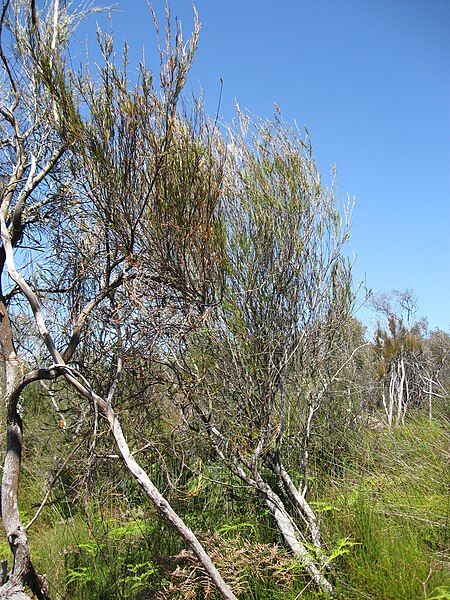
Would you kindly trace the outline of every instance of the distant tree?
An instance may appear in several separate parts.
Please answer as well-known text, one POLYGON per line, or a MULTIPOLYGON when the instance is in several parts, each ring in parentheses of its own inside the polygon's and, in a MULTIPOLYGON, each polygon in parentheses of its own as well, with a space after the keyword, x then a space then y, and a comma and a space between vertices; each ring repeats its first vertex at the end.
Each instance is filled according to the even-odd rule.
POLYGON ((410 290, 394 291, 392 294, 374 298, 374 306, 385 317, 385 325, 379 323, 375 338, 374 349, 376 357, 376 377, 380 383, 381 401, 388 426, 398 425, 404 422, 408 408, 413 407, 427 406, 431 418, 432 412, 432 398, 435 392, 435 376, 436 366, 426 347, 426 321, 414 319, 417 311, 417 300, 410 290))
POLYGON ((448 403, 448 398, 450 394, 450 338, 449 334, 441 330, 435 330, 430 333, 424 342, 424 353, 427 366, 427 370, 422 382, 424 391, 428 398, 428 411, 430 419, 433 417, 433 406, 437 404, 445 409, 445 407, 448 403))

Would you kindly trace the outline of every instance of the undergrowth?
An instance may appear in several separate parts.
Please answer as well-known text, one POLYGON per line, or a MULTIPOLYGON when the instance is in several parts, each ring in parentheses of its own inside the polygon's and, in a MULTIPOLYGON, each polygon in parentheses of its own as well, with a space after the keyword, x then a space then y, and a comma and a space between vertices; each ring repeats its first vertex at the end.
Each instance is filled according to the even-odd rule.
MULTIPOLYGON (((310 501, 320 516, 327 553, 332 557, 329 577, 334 581, 337 598, 381 600, 450 600, 448 440, 448 422, 444 419, 430 421, 417 417, 398 429, 367 429, 354 439, 349 452, 341 458, 341 468, 336 476, 316 463, 312 478, 310 501)), ((99 493, 75 500, 58 486, 37 523, 30 529, 31 545, 37 568, 47 575, 52 595, 57 600, 176 599, 217 598, 205 574, 175 534, 162 523, 137 489, 131 489, 128 499, 112 487, 99 487, 99 493)), ((314 599, 322 597, 312 586, 300 564, 286 550, 262 502, 219 466, 198 462, 171 497, 173 505, 200 537, 241 600, 314 599)), ((33 514, 40 498, 41 488, 35 481, 24 489, 22 511, 25 521, 33 514)), ((116 467, 118 487, 123 476, 120 467, 116 467)), ((7 545, 2 541, 0 554, 7 557, 7 545)))

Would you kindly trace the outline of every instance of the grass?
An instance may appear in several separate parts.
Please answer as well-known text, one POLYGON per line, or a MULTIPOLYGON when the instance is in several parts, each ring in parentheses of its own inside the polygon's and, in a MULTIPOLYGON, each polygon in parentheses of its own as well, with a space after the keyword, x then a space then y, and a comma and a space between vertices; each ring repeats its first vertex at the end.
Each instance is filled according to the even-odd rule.
MULTIPOLYGON (((397 430, 367 430, 360 434, 343 460, 344 468, 334 477, 316 465, 312 480, 311 499, 320 516, 328 553, 334 555, 330 577, 336 585, 336 597, 346 600, 450 600, 449 539, 448 422, 444 419, 432 421, 417 416, 397 430)), ((215 594, 188 555, 181 553, 183 545, 179 538, 159 520, 139 491, 131 483, 130 501, 111 487, 99 487, 99 494, 75 505, 61 498, 60 490, 30 531, 32 552, 38 569, 46 574, 55 600, 120 600, 215 598, 215 594)), ((314 600, 322 597, 311 585, 303 570, 284 547, 263 504, 218 466, 198 464, 191 475, 183 480, 182 489, 171 497, 174 506, 201 538, 228 579, 234 581, 240 600, 314 600)), ((24 488, 22 512, 28 516, 33 514, 42 491, 34 478, 24 488)), ((1 556, 7 555, 7 544, 0 543, 1 556)))
POLYGON ((368 598, 379 600, 411 600, 432 598, 440 588, 441 597, 450 598, 449 548, 449 482, 448 477, 449 455, 447 421, 433 422, 417 417, 397 430, 368 431, 362 438, 349 459, 341 480, 331 482, 325 493, 328 501, 334 508, 322 516, 330 538, 349 536, 355 543, 352 552, 340 558, 336 565, 337 589, 343 598, 368 598))

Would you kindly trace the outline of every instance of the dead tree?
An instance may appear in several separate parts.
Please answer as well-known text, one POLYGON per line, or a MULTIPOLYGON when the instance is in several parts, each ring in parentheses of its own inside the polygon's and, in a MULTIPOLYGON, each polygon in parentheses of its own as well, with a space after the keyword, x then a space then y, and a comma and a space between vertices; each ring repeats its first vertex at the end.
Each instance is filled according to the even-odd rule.
POLYGON ((439 394, 438 383, 435 376, 436 369, 427 350, 425 335, 426 327, 423 321, 414 319, 417 301, 410 290, 395 291, 390 295, 383 295, 373 299, 374 306, 384 318, 385 324, 379 323, 374 342, 376 376, 381 390, 381 403, 388 427, 403 425, 407 411, 415 407, 427 407, 429 415, 432 414, 432 399, 436 393, 439 394))

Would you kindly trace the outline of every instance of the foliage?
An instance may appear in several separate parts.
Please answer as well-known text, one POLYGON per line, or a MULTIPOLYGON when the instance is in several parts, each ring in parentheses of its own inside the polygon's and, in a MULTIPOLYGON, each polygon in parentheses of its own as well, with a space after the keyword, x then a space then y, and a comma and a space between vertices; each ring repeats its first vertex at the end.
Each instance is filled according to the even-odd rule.
MULTIPOLYGON (((444 417, 431 421, 418 415, 396 430, 360 430, 343 457, 344 468, 334 475, 317 463, 312 472, 311 495, 327 537, 327 555, 332 558, 331 569, 335 577, 338 597, 353 599, 392 600, 410 598, 446 598, 450 583, 446 537, 448 533, 448 493, 446 475, 449 457, 446 436, 448 424, 444 417)), ((31 535, 39 568, 47 573, 56 598, 76 600, 144 598, 157 594, 162 598, 213 598, 214 594, 202 569, 166 527, 161 527, 153 511, 141 501, 130 507, 125 494, 135 498, 136 490, 121 490, 119 498, 115 487, 93 487, 88 507, 83 508, 84 494, 76 500, 63 496, 57 486, 41 521, 32 527, 31 535), (71 504, 69 517, 66 502, 71 504)), ((195 527, 222 571, 243 599, 296 598, 302 591, 304 598, 318 598, 301 567, 286 550, 263 504, 250 498, 241 483, 215 461, 192 464, 196 473, 185 472, 172 500, 185 519, 195 527)), ((25 481, 26 513, 34 512, 27 504, 35 502, 36 492, 30 493, 25 481)), ((100 468, 98 482, 106 477, 100 468)))

